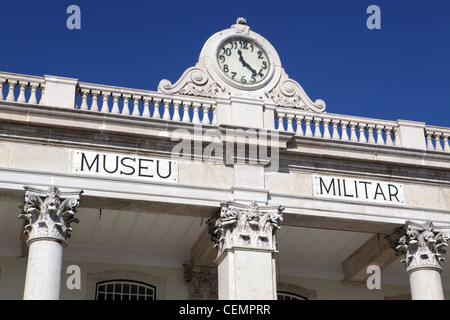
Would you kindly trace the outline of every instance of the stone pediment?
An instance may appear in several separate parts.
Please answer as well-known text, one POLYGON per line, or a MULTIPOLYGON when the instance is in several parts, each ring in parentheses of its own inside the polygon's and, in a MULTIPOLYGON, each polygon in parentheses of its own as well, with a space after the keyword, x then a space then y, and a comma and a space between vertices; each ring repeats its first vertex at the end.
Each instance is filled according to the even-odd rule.
POLYGON ((324 112, 326 107, 325 103, 322 99, 311 100, 298 82, 290 78, 281 66, 280 59, 274 47, 262 36, 252 31, 243 18, 239 18, 231 28, 218 32, 209 38, 204 45, 201 51, 198 62, 194 66, 187 69, 175 83, 165 79, 160 81, 157 91, 167 94, 179 94, 206 97, 211 98, 237 96, 261 100, 265 102, 279 106, 316 112, 324 112))

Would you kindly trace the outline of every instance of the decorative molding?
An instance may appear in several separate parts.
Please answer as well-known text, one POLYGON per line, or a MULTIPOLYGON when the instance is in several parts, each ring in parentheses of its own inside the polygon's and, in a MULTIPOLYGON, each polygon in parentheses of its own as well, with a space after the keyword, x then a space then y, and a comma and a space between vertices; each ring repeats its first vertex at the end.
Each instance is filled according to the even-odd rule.
POLYGON ((19 216, 19 219, 23 219, 27 222, 24 233, 28 236, 27 244, 29 245, 33 241, 42 239, 55 240, 65 245, 67 240, 70 236, 72 229, 69 225, 73 222, 78 223, 78 219, 74 218, 79 202, 80 196, 83 191, 71 192, 61 192, 56 186, 51 186, 46 190, 36 189, 25 186, 25 201, 22 212, 19 216))
POLYGON ((309 111, 316 112, 325 112, 326 105, 324 101, 318 98, 314 103, 307 95, 301 85, 294 80, 290 79, 283 69, 281 78, 276 87, 265 95, 272 100, 277 106, 287 107, 309 111))
POLYGON ((442 270, 441 262, 446 260, 441 256, 447 252, 443 249, 448 246, 447 242, 450 237, 450 227, 446 228, 439 228, 442 230, 436 230, 432 222, 428 221, 422 225, 411 222, 407 222, 403 228, 398 229, 394 235, 390 236, 391 246, 395 246, 395 249, 400 253, 405 255, 405 258, 400 261, 406 265, 406 272, 410 272, 414 270, 424 268, 442 270))
POLYGON ((275 238, 276 232, 283 220, 282 211, 285 209, 281 206, 259 206, 255 201, 248 205, 232 202, 226 203, 221 203, 221 208, 215 217, 207 221, 212 242, 215 242, 215 248, 217 248, 219 257, 223 251, 238 247, 276 251, 276 243, 275 238))
POLYGON ((184 275, 185 283, 188 289, 189 299, 192 300, 218 300, 218 275, 216 267, 205 267, 195 266, 184 264, 184 275))
POLYGON ((165 79, 161 80, 158 86, 158 91, 167 94, 177 94, 197 96, 212 98, 215 98, 219 93, 223 93, 227 91, 227 89, 221 86, 211 78, 205 68, 198 62, 195 66, 187 69, 176 83, 172 85, 170 81, 165 79))

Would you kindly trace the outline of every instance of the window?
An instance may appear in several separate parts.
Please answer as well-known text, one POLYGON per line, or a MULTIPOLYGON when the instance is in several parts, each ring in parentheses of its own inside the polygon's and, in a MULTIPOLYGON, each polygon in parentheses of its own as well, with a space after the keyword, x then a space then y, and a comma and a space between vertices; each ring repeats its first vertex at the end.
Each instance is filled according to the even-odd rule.
POLYGON ((277 299, 280 300, 308 300, 307 298, 300 295, 290 293, 286 292, 278 292, 277 295, 277 299))
POLYGON ((115 280, 113 281, 108 281, 97 283, 95 299, 98 300, 155 300, 156 295, 156 291, 155 287, 140 282, 123 280, 115 280))

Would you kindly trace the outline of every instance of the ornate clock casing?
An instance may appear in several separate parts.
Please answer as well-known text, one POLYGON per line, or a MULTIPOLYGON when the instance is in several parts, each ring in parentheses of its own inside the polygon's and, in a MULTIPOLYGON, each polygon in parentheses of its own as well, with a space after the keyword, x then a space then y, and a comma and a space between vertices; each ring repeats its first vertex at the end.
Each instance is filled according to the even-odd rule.
POLYGON ((196 65, 186 70, 177 82, 173 84, 167 80, 162 80, 157 88, 159 92, 171 94, 183 94, 201 96, 210 98, 240 96, 260 100, 278 106, 291 107, 316 112, 325 112, 325 103, 320 98, 313 102, 306 94, 301 86, 294 80, 290 79, 283 69, 277 52, 270 42, 256 32, 252 31, 243 18, 239 18, 236 23, 229 28, 216 33, 206 41, 201 51, 196 65))

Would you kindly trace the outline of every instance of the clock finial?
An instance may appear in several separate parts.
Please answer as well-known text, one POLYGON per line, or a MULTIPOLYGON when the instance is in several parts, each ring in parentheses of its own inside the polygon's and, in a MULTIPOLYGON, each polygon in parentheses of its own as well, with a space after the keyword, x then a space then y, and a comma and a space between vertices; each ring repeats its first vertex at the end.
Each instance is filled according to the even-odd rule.
POLYGON ((238 24, 243 25, 247 25, 247 22, 245 18, 241 17, 239 17, 236 22, 238 24))

